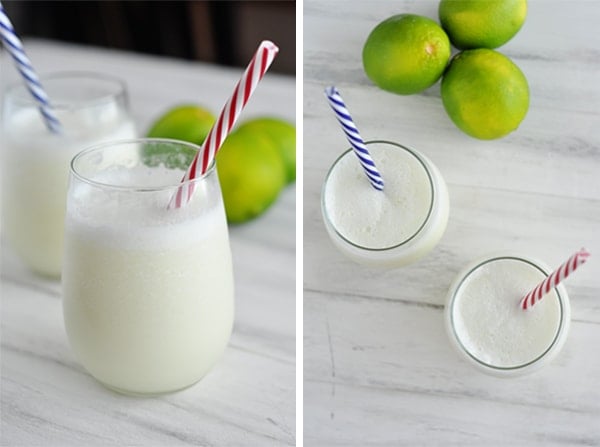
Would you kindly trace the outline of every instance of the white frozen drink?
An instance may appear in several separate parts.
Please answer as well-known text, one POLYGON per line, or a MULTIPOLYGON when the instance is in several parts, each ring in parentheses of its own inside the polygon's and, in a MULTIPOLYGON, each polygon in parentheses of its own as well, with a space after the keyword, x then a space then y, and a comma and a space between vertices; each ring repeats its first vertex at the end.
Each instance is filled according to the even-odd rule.
POLYGON ((63 271, 64 313, 67 331, 72 348, 86 369, 101 382, 118 391, 137 394, 155 394, 173 391, 189 386, 203 377, 223 353, 231 333, 234 315, 232 264, 225 216, 216 171, 211 169, 197 184, 192 199, 184 208, 169 210, 167 206, 184 171, 160 166, 150 168, 139 163, 135 145, 117 144, 113 147, 83 152, 73 161, 74 171, 98 155, 97 173, 83 166, 73 177, 69 193, 65 238, 65 259, 63 271))
POLYGON ((31 269, 46 276, 59 276, 61 271, 65 207, 69 168, 69 163, 75 154, 86 147, 105 141, 135 137, 135 129, 126 109, 123 85, 114 80, 77 75, 45 79, 45 83, 53 97, 62 127, 62 134, 55 134, 48 131, 35 104, 21 86, 9 92, 5 100, 2 134, 2 181, 3 227, 8 241, 13 249, 31 269))
POLYGON ((449 210, 449 199, 446 185, 438 169, 422 154, 397 144, 383 141, 366 142, 369 151, 385 182, 384 191, 378 191, 371 186, 360 164, 352 150, 348 150, 334 163, 326 177, 322 193, 322 212, 326 228, 333 242, 341 252, 358 262, 378 266, 401 266, 418 260, 436 245, 445 231, 449 210))
POLYGON ((472 264, 460 274, 450 289, 446 310, 446 322, 451 342, 465 358, 486 372, 499 375, 518 374, 535 370, 552 359, 561 348, 567 336, 570 318, 570 308, 568 296, 563 286, 559 285, 527 312, 519 306, 520 299, 549 275, 552 271, 536 260, 519 255, 508 254, 490 257, 472 264))

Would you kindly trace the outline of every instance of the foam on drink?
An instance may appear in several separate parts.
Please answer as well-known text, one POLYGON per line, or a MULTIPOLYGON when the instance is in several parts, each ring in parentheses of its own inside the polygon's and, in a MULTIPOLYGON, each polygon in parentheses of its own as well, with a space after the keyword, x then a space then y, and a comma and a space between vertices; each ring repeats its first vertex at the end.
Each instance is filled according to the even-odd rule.
POLYGON ((422 257, 436 245, 445 231, 449 212, 449 199, 446 185, 438 169, 422 154, 391 142, 376 141, 367 143, 368 149, 384 180, 386 186, 380 191, 372 187, 355 155, 351 150, 344 153, 334 164, 327 175, 322 194, 322 212, 326 228, 333 243, 346 255, 358 262, 371 265, 397 267, 413 262, 422 257))
POLYGON ((472 269, 452 287, 447 310, 451 338, 458 342, 459 350, 486 367, 501 369, 513 369, 524 368, 539 361, 543 358, 550 358, 550 351, 556 352, 564 340, 568 325, 569 307, 566 293, 563 288, 560 297, 555 288, 529 312, 525 312, 518 306, 523 294, 548 276, 539 265, 523 258, 508 256, 501 256, 480 263, 472 269))
POLYGON ((368 148, 386 182, 384 191, 375 190, 367 180, 361 166, 350 152, 338 162, 329 176, 325 191, 325 205, 333 225, 342 236, 360 246, 371 248, 387 248, 398 244, 416 232, 426 219, 429 212, 432 196, 430 181, 421 163, 407 151, 393 150, 378 146, 373 146, 368 148))

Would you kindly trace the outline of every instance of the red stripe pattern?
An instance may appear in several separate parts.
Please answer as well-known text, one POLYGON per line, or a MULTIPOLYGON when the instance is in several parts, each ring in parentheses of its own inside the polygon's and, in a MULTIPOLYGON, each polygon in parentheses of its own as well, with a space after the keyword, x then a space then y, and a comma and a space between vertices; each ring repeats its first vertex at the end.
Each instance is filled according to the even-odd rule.
POLYGON ((564 263, 531 291, 520 300, 520 307, 524 310, 529 309, 542 299, 543 296, 550 292, 551 289, 557 286, 582 264, 586 262, 590 255, 591 254, 583 248, 572 256, 564 263))
MULTIPOLYGON (((215 124, 211 129, 204 142, 202 151, 198 152, 183 178, 182 183, 202 176, 208 169, 226 137, 230 132, 247 102, 273 61, 279 50, 275 44, 269 41, 262 41, 256 52, 236 86, 231 96, 224 106, 215 124), (198 159, 202 153, 202 160, 198 159)), ((169 208, 180 208, 190 201, 194 188, 194 182, 188 182, 186 188, 181 185, 169 204, 169 208)))

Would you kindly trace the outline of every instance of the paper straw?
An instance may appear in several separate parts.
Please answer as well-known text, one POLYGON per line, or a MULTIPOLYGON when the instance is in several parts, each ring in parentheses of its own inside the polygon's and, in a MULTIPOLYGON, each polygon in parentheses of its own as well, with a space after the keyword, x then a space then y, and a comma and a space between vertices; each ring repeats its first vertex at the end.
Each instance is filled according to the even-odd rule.
POLYGON ((179 208, 187 203, 191 198, 194 188, 194 183, 189 181, 201 176, 206 172, 247 102, 273 61, 279 50, 275 44, 269 41, 262 41, 256 52, 239 81, 231 96, 224 106, 217 120, 209 132, 203 144, 203 150, 197 153, 183 178, 181 183, 188 182, 186 189, 182 183, 169 204, 169 208, 179 208), (202 153, 202 160, 198 159, 202 153))
POLYGON ((582 264, 586 262, 590 255, 591 254, 583 248, 573 255, 564 263, 536 287, 521 299, 520 306, 523 310, 529 309, 542 299, 551 289, 557 286, 582 264))
POLYGON ((4 46, 11 55, 20 74, 21 74, 27 88, 39 105, 39 109, 47 127, 52 132, 57 133, 61 133, 61 126, 53 110, 48 97, 42 87, 38 77, 29 59, 25 53, 22 43, 16 33, 10 20, 6 14, 1 1, 0 4, 0 33, 4 46))
POLYGON ((350 114, 339 92, 336 87, 332 86, 325 89, 325 93, 331 107, 335 113, 336 117, 342 128, 348 140, 359 160, 372 186, 376 189, 381 191, 384 187, 384 183, 380 173, 377 168, 357 128, 354 123, 350 114))

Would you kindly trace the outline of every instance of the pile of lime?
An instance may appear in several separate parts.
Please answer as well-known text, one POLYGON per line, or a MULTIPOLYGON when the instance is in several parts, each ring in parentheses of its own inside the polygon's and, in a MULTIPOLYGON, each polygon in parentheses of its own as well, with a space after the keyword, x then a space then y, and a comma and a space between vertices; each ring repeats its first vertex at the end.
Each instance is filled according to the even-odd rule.
POLYGON ((371 31, 364 45, 362 56, 365 73, 378 87, 391 92, 404 95, 418 93, 432 86, 441 78, 441 95, 444 107, 450 118, 459 129, 473 137, 481 139, 495 139, 505 136, 517 128, 526 115, 529 105, 529 89, 527 81, 520 68, 508 58, 494 49, 509 41, 520 29, 524 23, 527 11, 527 0, 441 0, 438 9, 441 26, 429 18, 412 14, 401 14, 393 16, 380 23, 371 31), (451 44, 460 51, 451 59, 451 44))
MULTIPOLYGON (((229 134, 216 156, 217 169, 228 221, 232 223, 241 223, 256 217, 266 211, 277 198, 285 186, 294 182, 296 177, 296 160, 295 129, 294 125, 282 119, 274 117, 261 117, 246 121, 229 134)), ((147 137, 177 139, 201 145, 204 141, 216 119, 214 115, 204 107, 193 104, 185 104, 171 108, 158 118, 147 133, 147 137)), ((148 152, 144 154, 146 164, 151 165, 160 162, 171 168, 186 169, 195 154, 172 154, 148 152)), ((160 152, 160 146, 153 146, 154 152, 160 152)))

